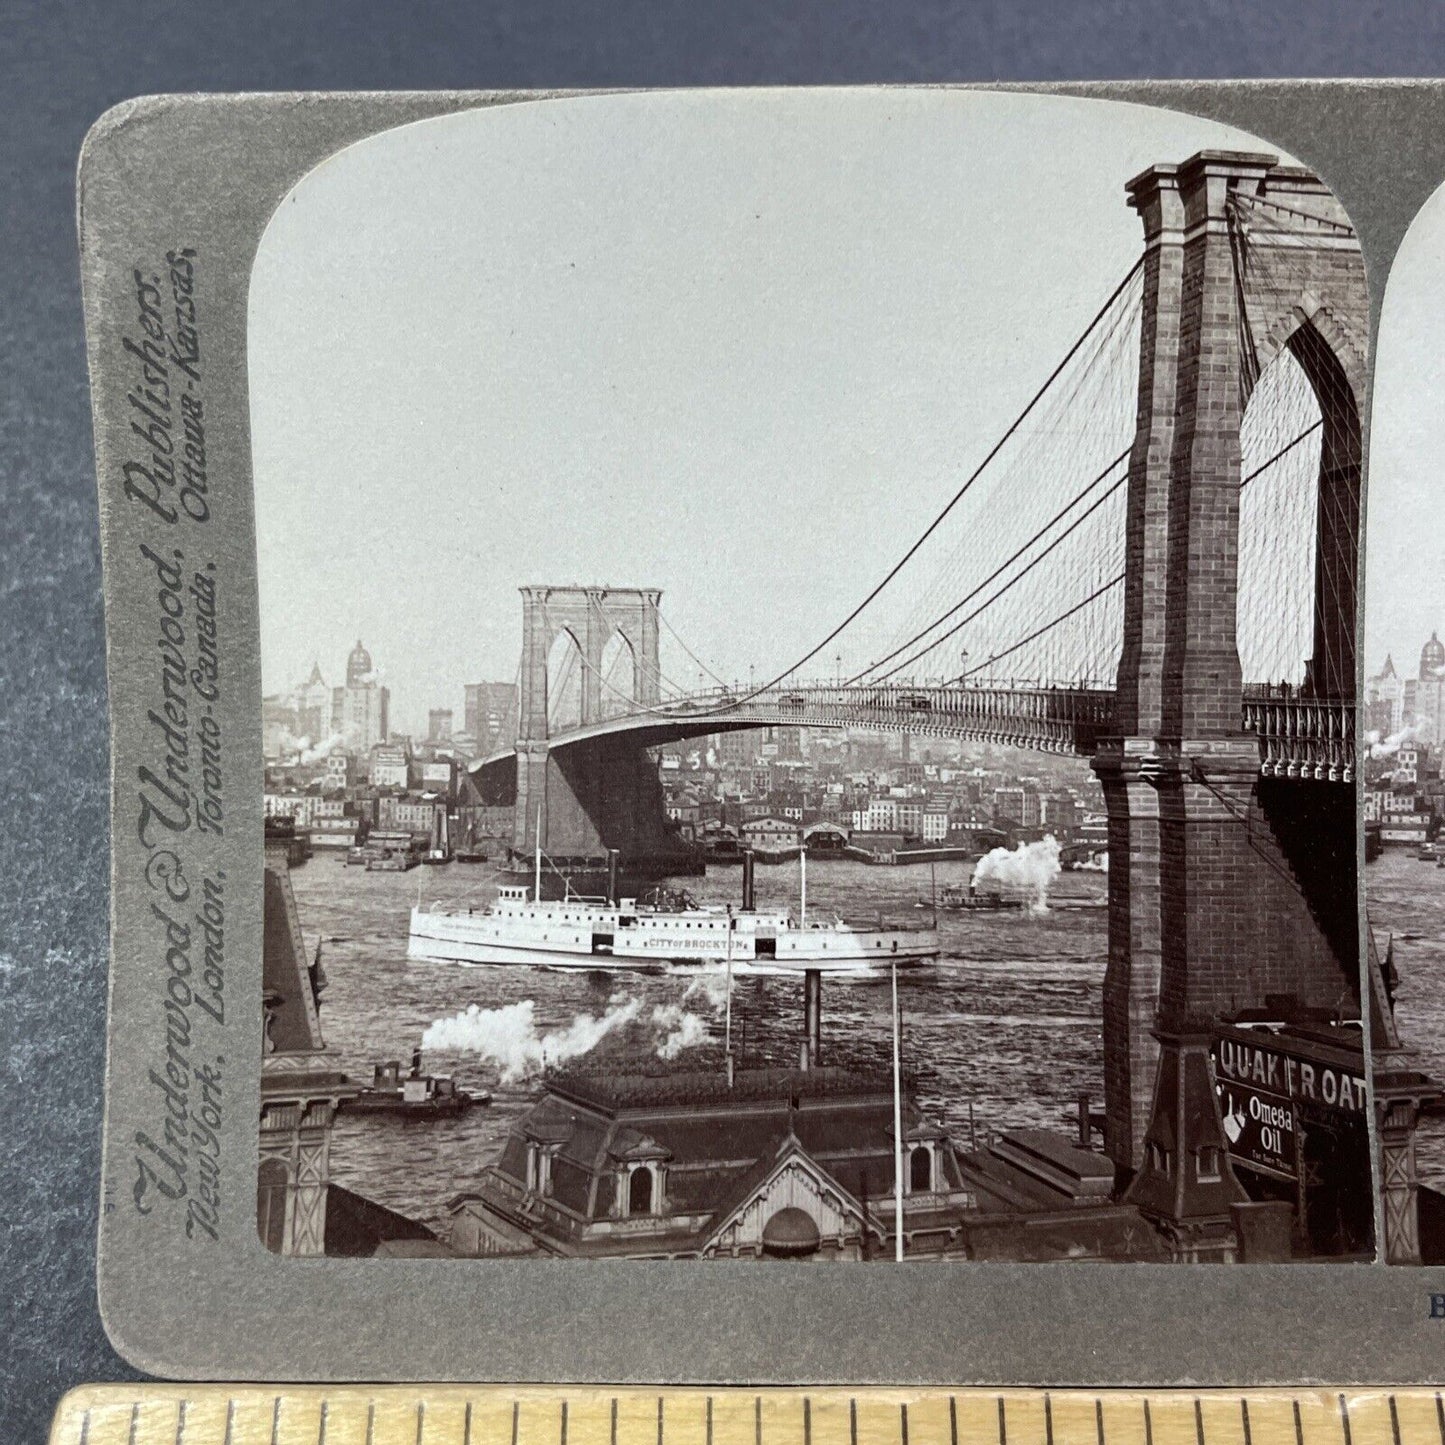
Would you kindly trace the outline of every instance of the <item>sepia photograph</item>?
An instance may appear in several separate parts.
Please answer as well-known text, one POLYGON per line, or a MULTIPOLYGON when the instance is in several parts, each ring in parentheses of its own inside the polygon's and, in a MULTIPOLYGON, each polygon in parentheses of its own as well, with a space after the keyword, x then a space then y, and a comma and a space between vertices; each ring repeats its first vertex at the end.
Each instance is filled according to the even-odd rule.
POLYGON ((1445 734, 1445 616, 1440 587, 1445 551, 1438 520, 1436 455, 1442 441, 1441 400, 1445 391, 1436 342, 1445 316, 1445 196, 1437 191, 1415 217, 1400 246, 1383 297, 1373 394, 1366 566, 1362 779, 1374 1100, 1387 1263, 1445 1263, 1445 1012, 1440 1005, 1445 976, 1445 790, 1440 770, 1445 734))
MULTIPOLYGON (((564 97, 455 113, 388 129, 334 153, 294 186, 265 229, 250 278, 246 336, 260 620, 265 833, 263 992, 257 1235, 276 1254, 439 1258, 1232 1263, 1418 1261, 1445 1184, 1445 1129, 1429 1122, 1445 1060, 1434 982, 1445 961, 1423 891, 1434 887, 1445 652, 1429 586, 1439 568, 1391 569, 1366 628, 1369 737, 1356 755, 1357 610, 1370 307, 1356 226, 1320 176, 1255 135, 1179 112, 1101 100, 984 92, 819 90, 564 97), (1398 1093, 1376 1187, 1369 1087, 1371 1046, 1398 1093), (1358 918, 1358 791, 1366 797, 1370 930, 1358 918)), ((1407 552, 1416 509, 1393 501, 1388 516, 1407 552)))

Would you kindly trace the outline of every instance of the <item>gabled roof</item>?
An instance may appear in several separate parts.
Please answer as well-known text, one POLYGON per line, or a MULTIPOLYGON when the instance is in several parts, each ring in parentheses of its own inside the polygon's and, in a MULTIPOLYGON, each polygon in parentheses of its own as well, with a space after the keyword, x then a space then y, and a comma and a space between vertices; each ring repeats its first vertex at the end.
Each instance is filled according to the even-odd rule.
POLYGON ((763 1158, 737 1179, 729 1193, 720 1200, 707 1240, 709 1244, 718 1239, 746 1210, 753 1201, 767 1194, 773 1182, 789 1170, 798 1170, 811 1177, 820 1190, 837 1195, 843 1209, 861 1228, 865 1225, 881 1243, 885 1236, 882 1229, 870 1216, 865 1220, 861 1203, 834 1176, 807 1153, 796 1136, 789 1130, 772 1159, 763 1158))

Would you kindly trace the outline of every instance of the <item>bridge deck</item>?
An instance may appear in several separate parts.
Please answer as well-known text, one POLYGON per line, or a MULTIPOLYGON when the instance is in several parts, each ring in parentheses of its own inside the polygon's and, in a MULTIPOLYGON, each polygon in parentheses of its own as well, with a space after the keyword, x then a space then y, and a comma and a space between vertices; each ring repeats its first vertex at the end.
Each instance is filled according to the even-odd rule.
MULTIPOLYGON (((779 688, 764 694, 738 696, 722 688, 615 715, 556 734, 544 743, 552 748, 623 734, 637 734, 644 745, 719 732, 778 726, 848 728, 977 741, 1037 751, 1090 756, 1114 730, 1115 690, 1083 687, 904 685, 846 687, 823 684, 779 688)), ((1259 739, 1263 775, 1350 783, 1356 767, 1354 702, 1302 697, 1293 691, 1264 686, 1245 689, 1241 727, 1259 739)), ((505 761, 515 752, 508 748, 474 763, 473 770, 505 761)))

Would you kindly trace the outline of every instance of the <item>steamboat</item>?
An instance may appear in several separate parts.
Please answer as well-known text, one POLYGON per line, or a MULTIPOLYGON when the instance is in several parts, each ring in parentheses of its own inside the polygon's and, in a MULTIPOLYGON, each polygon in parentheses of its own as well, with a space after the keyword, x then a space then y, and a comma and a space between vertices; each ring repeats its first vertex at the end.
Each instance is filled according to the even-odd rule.
POLYGON ((532 887, 502 884, 492 906, 480 909, 417 905, 411 914, 407 957, 414 960, 454 962, 471 966, 522 965, 562 970, 650 973, 728 971, 739 976, 796 976, 809 973, 844 978, 888 978, 892 967, 918 965, 939 955, 938 933, 935 927, 893 926, 808 916, 806 897, 806 861, 802 861, 803 895, 796 917, 788 908, 755 906, 752 854, 744 853, 742 906, 697 904, 686 892, 657 887, 636 898, 622 897, 616 885, 617 854, 609 855, 607 895, 601 899, 567 895, 553 902, 542 898, 540 854, 532 887))

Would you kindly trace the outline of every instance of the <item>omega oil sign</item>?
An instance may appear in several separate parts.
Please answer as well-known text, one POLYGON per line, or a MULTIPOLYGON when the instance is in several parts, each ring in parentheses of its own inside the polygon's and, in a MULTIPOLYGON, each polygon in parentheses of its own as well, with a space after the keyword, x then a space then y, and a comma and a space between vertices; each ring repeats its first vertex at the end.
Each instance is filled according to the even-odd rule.
POLYGON ((1298 1179, 1301 1117, 1326 1113, 1362 1114, 1367 1106, 1364 1079, 1354 1072, 1318 1059, 1307 1059, 1233 1038, 1215 1039, 1211 1051, 1222 1123, 1233 1160, 1267 1174, 1291 1180, 1298 1179))

